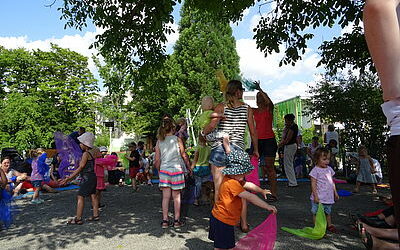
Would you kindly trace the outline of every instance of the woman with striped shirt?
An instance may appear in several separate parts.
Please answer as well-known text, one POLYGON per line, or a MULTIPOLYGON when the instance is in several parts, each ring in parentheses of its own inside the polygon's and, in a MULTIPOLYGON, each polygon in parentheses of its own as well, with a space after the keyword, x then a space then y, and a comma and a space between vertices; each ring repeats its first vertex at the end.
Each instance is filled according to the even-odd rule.
MULTIPOLYGON (((224 118, 212 118, 208 126, 204 128, 203 133, 207 134, 214 130, 218 126, 218 131, 229 134, 231 150, 244 150, 245 148, 244 138, 245 134, 246 126, 248 126, 254 148, 253 155, 259 158, 258 147, 258 140, 253 117, 253 112, 251 108, 241 100, 243 96, 244 89, 241 82, 237 80, 232 80, 228 83, 225 95, 225 102, 218 104, 213 111, 224 115, 224 118)), ((221 141, 215 141, 211 146, 211 153, 209 162, 211 165, 211 170, 213 177, 215 188, 215 201, 218 201, 219 190, 223 177, 222 171, 226 166, 227 156, 221 141)), ((242 219, 242 225, 246 225, 245 221, 242 219)), ((244 214, 246 209, 243 206, 244 214)))

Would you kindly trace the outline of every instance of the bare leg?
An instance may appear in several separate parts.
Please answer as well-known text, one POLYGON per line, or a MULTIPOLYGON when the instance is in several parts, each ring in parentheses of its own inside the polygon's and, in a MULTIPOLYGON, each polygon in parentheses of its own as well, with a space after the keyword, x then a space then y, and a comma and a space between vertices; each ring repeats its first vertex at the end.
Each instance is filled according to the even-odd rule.
POLYGON ((327 227, 331 226, 332 224, 331 215, 326 214, 327 223, 327 227))
POLYGON ((171 196, 171 188, 163 187, 162 190, 163 195, 162 204, 162 208, 163 220, 168 220, 168 215, 169 203, 171 196))
POLYGON ((222 171, 224 167, 219 167, 212 165, 211 164, 211 169, 213 177, 215 194, 214 198, 215 202, 217 202, 219 193, 219 189, 223 179, 223 175, 221 171, 222 171))
POLYGON ((398 234, 397 229, 393 229, 377 228, 370 226, 364 223, 362 223, 363 227, 371 234, 377 237, 382 238, 394 240, 398 240, 399 238, 398 234))
POLYGON ((315 226, 316 219, 316 215, 313 215, 313 222, 315 226))
POLYGON ((57 193, 58 191, 49 186, 50 185, 44 184, 43 187, 43 189, 50 193, 57 193))
POLYGON ((372 192, 373 194, 377 194, 377 188, 376 190, 377 185, 373 183, 372 186, 372 192))
POLYGON ((356 184, 356 188, 355 186, 354 192, 357 193, 360 191, 360 182, 357 181, 356 184))
MULTIPOLYGON (((81 219, 82 217, 84 206, 84 197, 79 195, 77 197, 77 206, 76 217, 77 219, 81 219)), ((93 212, 94 210, 96 208, 93 208, 93 212)))
POLYGON ((99 207, 101 203, 101 190, 96 190, 96 196, 98 203, 99 207))
POLYGON ((249 230, 247 218, 247 203, 246 199, 242 199, 242 203, 241 220, 241 229, 243 232, 247 232, 249 230))
POLYGON ((42 189, 39 187, 37 187, 34 192, 33 197, 34 198, 31 200, 35 200, 39 198, 39 191, 42 189))
POLYGON ((174 203, 174 219, 180 221, 180 217, 181 203, 181 190, 172 190, 172 196, 174 203))
MULTIPOLYGON (((92 194, 91 197, 92 204, 93 210, 93 217, 98 217, 99 215, 99 203, 98 196, 96 194, 92 194)), ((82 207, 82 212, 83 210, 83 205, 82 207)))
POLYGON ((271 193, 273 196, 277 197, 277 178, 274 164, 275 162, 275 158, 273 157, 265 157, 265 161, 267 169, 267 174, 269 182, 271 193))

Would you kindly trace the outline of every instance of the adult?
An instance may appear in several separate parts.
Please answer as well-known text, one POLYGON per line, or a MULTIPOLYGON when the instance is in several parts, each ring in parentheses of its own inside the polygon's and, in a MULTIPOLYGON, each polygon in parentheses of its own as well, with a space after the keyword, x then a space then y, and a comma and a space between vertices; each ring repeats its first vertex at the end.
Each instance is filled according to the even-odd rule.
POLYGON ((77 143, 78 146, 80 144, 80 140, 79 142, 78 137, 85 133, 86 131, 87 130, 83 127, 78 127, 80 128, 76 131, 72 132, 69 136, 70 137, 77 143))
POLYGON ((263 179, 265 179, 265 175, 267 174, 271 192, 271 196, 268 196, 268 201, 272 202, 277 200, 277 178, 274 164, 277 151, 277 143, 274 132, 272 128, 273 118, 274 105, 269 97, 261 88, 259 82, 255 82, 258 92, 256 98, 257 108, 253 108, 253 113, 255 122, 258 139, 258 144, 260 156, 260 166, 262 169, 263 179))
POLYGON ((294 169, 293 165, 294 159, 295 154, 297 149, 297 144, 298 126, 294 121, 296 117, 292 114, 286 114, 284 117, 285 122, 285 126, 281 142, 279 143, 278 147, 284 147, 284 168, 288 182, 288 187, 296 187, 298 186, 294 169))
MULTIPOLYGON (((209 124, 204 128, 203 133, 207 134, 213 131, 218 126, 218 131, 229 134, 230 138, 230 144, 231 150, 244 150, 245 148, 244 138, 246 126, 248 126, 253 146, 253 155, 259 157, 257 132, 256 131, 253 116, 253 110, 246 104, 242 101, 244 89, 241 82, 237 80, 231 80, 228 83, 225 95, 225 102, 219 104, 215 107, 214 112, 224 115, 225 118, 217 117, 212 118, 209 124)), ((213 177, 215 189, 215 201, 219 200, 219 191, 223 178, 222 170, 227 166, 227 156, 224 150, 222 141, 214 141, 211 146, 211 152, 209 162, 211 166, 211 172, 213 177)), ((248 231, 246 216, 244 216, 247 212, 245 200, 242 209, 241 227, 243 231, 248 231)))
POLYGON ((134 142, 132 142, 128 144, 128 151, 125 156, 125 158, 129 160, 129 175, 132 181, 132 186, 135 191, 139 190, 138 189, 136 181, 136 176, 139 171, 140 167, 140 155, 138 151, 136 150, 137 148, 137 144, 134 142))
POLYGON ((13 192, 14 194, 18 194, 18 192, 22 189, 24 181, 29 178, 26 173, 21 173, 18 171, 10 168, 11 162, 11 158, 8 156, 1 158, 1 168, 3 172, 4 172, 7 179, 7 183, 10 185, 7 185, 5 189, 9 192, 13 192))
POLYGON ((400 72, 399 68, 400 62, 400 26, 399 22, 400 16, 400 0, 388 0, 384 1, 378 0, 367 0, 364 10, 364 29, 368 47, 380 78, 384 102, 382 106, 383 111, 387 119, 390 129, 391 135, 388 141, 388 154, 389 178, 395 212, 396 222, 398 229, 399 239, 400 237, 400 168, 398 164, 400 160, 400 72))

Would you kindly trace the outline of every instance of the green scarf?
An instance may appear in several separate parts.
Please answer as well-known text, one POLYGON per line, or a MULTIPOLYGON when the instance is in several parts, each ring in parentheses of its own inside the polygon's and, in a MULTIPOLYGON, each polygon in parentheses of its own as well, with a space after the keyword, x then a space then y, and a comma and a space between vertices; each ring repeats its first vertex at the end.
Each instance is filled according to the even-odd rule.
POLYGON ((316 240, 316 239, 320 239, 324 237, 326 231, 327 223, 326 218, 322 204, 320 203, 318 207, 318 210, 316 216, 316 220, 314 228, 309 227, 305 227, 302 229, 291 229, 286 227, 282 227, 281 229, 287 232, 303 237, 316 240))

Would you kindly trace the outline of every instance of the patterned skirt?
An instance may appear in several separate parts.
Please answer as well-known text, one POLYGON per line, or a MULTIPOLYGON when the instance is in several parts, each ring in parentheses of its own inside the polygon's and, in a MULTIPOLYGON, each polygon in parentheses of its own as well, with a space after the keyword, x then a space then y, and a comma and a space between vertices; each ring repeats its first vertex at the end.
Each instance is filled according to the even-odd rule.
POLYGON ((168 187, 174 190, 180 190, 184 188, 185 187, 185 183, 184 172, 181 170, 174 169, 168 168, 161 168, 159 172, 159 186, 160 188, 164 187, 168 187))

